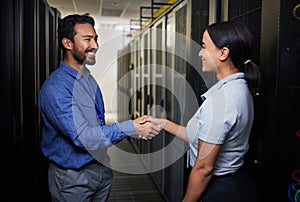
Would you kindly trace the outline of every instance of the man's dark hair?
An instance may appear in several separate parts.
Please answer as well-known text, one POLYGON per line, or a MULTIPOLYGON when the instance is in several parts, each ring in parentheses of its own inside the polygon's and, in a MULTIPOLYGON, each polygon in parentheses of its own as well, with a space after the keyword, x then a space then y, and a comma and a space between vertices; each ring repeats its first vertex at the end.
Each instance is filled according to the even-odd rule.
POLYGON ((64 51, 64 47, 62 44, 62 40, 63 38, 67 38, 73 42, 74 42, 74 37, 76 34, 75 30, 74 28, 76 24, 87 24, 85 23, 91 24, 94 28, 95 23, 94 19, 87 13, 82 15, 76 14, 69 15, 60 20, 58 27, 57 34, 58 32, 58 41, 60 45, 60 46, 64 51))

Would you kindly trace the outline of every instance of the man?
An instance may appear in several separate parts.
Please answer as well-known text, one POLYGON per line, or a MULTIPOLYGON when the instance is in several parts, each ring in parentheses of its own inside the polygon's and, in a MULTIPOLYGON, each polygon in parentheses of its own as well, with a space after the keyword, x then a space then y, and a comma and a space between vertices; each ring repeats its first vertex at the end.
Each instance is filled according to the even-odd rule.
POLYGON ((151 139, 159 133, 160 128, 152 123, 148 122, 141 124, 140 121, 148 117, 146 116, 110 125, 105 125, 104 106, 101 91, 97 83, 86 66, 95 64, 95 54, 98 48, 98 36, 94 28, 94 19, 87 14, 83 15, 74 14, 67 16, 61 20, 58 29, 58 39, 64 54, 63 61, 61 61, 59 66, 49 77, 42 86, 39 96, 39 102, 43 123, 41 147, 43 153, 50 161, 48 173, 49 187, 53 201, 68 201, 72 202, 81 201, 106 201, 109 195, 112 179, 112 171, 109 167, 109 157, 107 154, 108 147, 119 142, 128 136, 137 135, 145 139, 151 139))

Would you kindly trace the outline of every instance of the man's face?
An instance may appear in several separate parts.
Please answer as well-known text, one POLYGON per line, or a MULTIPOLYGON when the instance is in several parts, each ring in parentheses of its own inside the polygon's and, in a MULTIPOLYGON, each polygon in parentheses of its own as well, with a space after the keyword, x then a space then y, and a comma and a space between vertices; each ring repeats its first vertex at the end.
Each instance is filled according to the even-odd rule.
POLYGON ((87 24, 76 24, 75 27, 76 34, 74 37, 74 44, 72 52, 72 54, 75 60, 77 60, 79 64, 86 64, 91 65, 95 64, 95 54, 98 48, 98 44, 97 39, 98 41, 98 36, 95 31, 94 27, 90 24, 86 23, 87 24))

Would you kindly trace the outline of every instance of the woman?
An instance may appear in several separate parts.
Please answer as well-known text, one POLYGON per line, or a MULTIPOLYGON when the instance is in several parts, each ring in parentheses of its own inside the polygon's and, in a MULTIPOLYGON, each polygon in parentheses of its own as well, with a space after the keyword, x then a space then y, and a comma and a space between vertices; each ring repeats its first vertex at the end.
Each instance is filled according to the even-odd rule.
POLYGON ((258 68, 250 58, 252 50, 252 37, 249 31, 245 25, 237 22, 231 22, 227 21, 213 24, 207 27, 203 34, 202 43, 202 48, 199 55, 202 61, 202 67, 204 72, 215 72, 218 80, 218 82, 202 95, 203 103, 195 114, 189 121, 186 127, 177 124, 165 119, 150 118, 143 121, 151 121, 161 125, 164 130, 173 135, 189 143, 190 147, 189 157, 192 168, 186 192, 183 201, 224 202, 252 202, 257 200, 256 188, 252 180, 243 168, 244 158, 249 146, 248 142, 253 120, 254 112, 254 108, 252 96, 250 92, 251 88, 258 88, 261 82, 261 76, 258 68))

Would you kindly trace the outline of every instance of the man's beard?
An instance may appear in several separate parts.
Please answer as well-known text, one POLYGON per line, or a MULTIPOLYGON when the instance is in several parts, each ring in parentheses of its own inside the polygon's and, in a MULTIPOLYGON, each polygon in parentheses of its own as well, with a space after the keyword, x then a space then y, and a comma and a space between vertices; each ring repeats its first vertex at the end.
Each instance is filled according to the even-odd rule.
MULTIPOLYGON (((96 62, 95 58, 87 58, 84 53, 80 52, 77 48, 74 48, 74 50, 72 54, 75 60, 81 65, 83 64, 94 65, 96 62)), ((90 50, 92 49, 88 50, 86 50, 85 53, 88 52, 95 52, 95 50, 94 49, 90 50)))

